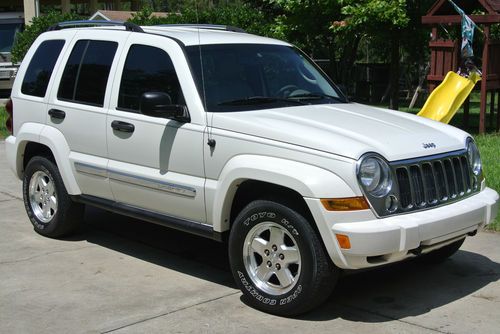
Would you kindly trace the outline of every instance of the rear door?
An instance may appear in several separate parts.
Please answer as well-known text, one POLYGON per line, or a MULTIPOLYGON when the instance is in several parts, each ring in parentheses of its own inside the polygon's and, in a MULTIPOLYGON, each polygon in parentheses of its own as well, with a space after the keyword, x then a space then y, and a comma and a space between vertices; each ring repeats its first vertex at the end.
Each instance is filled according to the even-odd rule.
POLYGON ((51 94, 47 111, 47 125, 51 126, 62 132, 69 146, 71 152, 69 158, 74 167, 76 178, 82 193, 108 199, 113 199, 107 175, 106 115, 109 102, 109 93, 116 68, 116 61, 130 33, 123 31, 99 31, 90 29, 78 31, 72 42, 70 52, 66 53, 64 61, 58 72, 56 83, 51 94))
POLYGON ((38 123, 45 124, 46 120, 46 110, 49 99, 49 93, 55 81, 56 72, 53 69, 61 67, 62 59, 75 32, 67 31, 60 31, 49 35, 45 38, 38 38, 25 56, 25 60, 21 65, 15 81, 11 96, 16 110, 19 110, 23 112, 15 112, 14 133, 17 133, 24 123, 38 123))

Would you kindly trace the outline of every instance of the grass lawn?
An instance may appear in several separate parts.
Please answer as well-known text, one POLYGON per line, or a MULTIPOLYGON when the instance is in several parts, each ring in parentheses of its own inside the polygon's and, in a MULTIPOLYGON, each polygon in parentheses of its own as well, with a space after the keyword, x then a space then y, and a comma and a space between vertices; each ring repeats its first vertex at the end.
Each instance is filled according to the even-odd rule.
POLYGON ((7 116, 6 111, 4 106, 0 106, 0 139, 3 139, 8 136, 8 132, 6 128, 5 127, 6 118, 7 116))
MULTIPOLYGON (((500 193, 500 132, 483 135, 475 135, 475 138, 480 150, 485 172, 487 185, 500 193)), ((479 109, 477 96, 473 96, 471 105, 470 120, 470 129, 472 133, 477 132, 479 115, 479 109)), ((0 139, 7 137, 8 133, 5 127, 6 113, 4 106, 0 106, 0 139)), ((461 127, 463 115, 460 111, 453 119, 451 124, 458 127, 461 127)), ((497 217, 495 221, 491 226, 491 229, 500 231, 500 217, 497 217)), ((402 111, 416 113, 418 109, 409 110, 402 107, 402 111)))
MULTIPOLYGON (((500 193, 500 133, 498 132, 494 134, 479 135, 474 137, 480 150, 486 179, 487 186, 494 189, 500 193)), ((490 227, 494 230, 500 231, 500 217, 497 217, 490 227)))

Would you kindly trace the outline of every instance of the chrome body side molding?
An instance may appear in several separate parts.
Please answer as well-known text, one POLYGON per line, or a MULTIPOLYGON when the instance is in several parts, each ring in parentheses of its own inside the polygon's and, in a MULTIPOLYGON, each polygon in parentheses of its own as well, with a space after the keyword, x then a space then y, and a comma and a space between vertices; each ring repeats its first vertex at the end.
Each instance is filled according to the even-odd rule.
POLYGON ((93 175, 98 176, 105 178, 107 178, 108 174, 107 169, 87 164, 78 162, 74 162, 75 170, 80 173, 93 175))
POLYGON ((188 197, 196 197, 196 189, 187 186, 161 181, 155 180, 148 178, 121 172, 113 170, 108 170, 109 178, 113 180, 132 184, 153 189, 173 193, 188 197))
POLYGON ((88 174, 105 178, 117 181, 136 185, 156 190, 172 193, 183 196, 190 197, 196 197, 196 189, 188 186, 176 184, 168 182, 156 180, 144 177, 121 172, 78 162, 74 162, 75 170, 79 173, 88 174))

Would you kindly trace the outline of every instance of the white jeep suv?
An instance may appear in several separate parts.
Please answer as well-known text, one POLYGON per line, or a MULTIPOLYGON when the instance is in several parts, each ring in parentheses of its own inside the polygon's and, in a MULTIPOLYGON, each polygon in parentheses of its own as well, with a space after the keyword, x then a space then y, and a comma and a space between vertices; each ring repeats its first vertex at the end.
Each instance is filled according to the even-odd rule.
POLYGON ((473 235, 496 217, 499 195, 485 186, 479 152, 471 136, 459 129, 410 114, 350 103, 324 73, 301 51, 285 42, 248 34, 238 29, 224 26, 184 25, 141 27, 128 23, 102 22, 110 27, 88 27, 89 21, 58 24, 35 40, 20 67, 8 106, 11 135, 6 140, 8 161, 16 176, 23 180, 24 205, 36 232, 49 237, 61 237, 75 230, 81 220, 84 203, 224 242, 227 237, 231 268, 236 281, 250 305, 273 314, 292 315, 307 311, 328 298, 341 269, 368 268, 417 256, 433 261, 443 260, 458 250, 467 235, 473 235))

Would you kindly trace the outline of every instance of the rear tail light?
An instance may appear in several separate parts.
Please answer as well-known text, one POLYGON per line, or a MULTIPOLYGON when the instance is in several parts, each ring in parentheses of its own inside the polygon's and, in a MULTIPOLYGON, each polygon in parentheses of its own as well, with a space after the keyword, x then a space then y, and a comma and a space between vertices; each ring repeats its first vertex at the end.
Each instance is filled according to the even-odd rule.
POLYGON ((13 134, 13 106, 12 99, 9 99, 6 104, 5 107, 7 112, 6 127, 10 134, 13 134))

